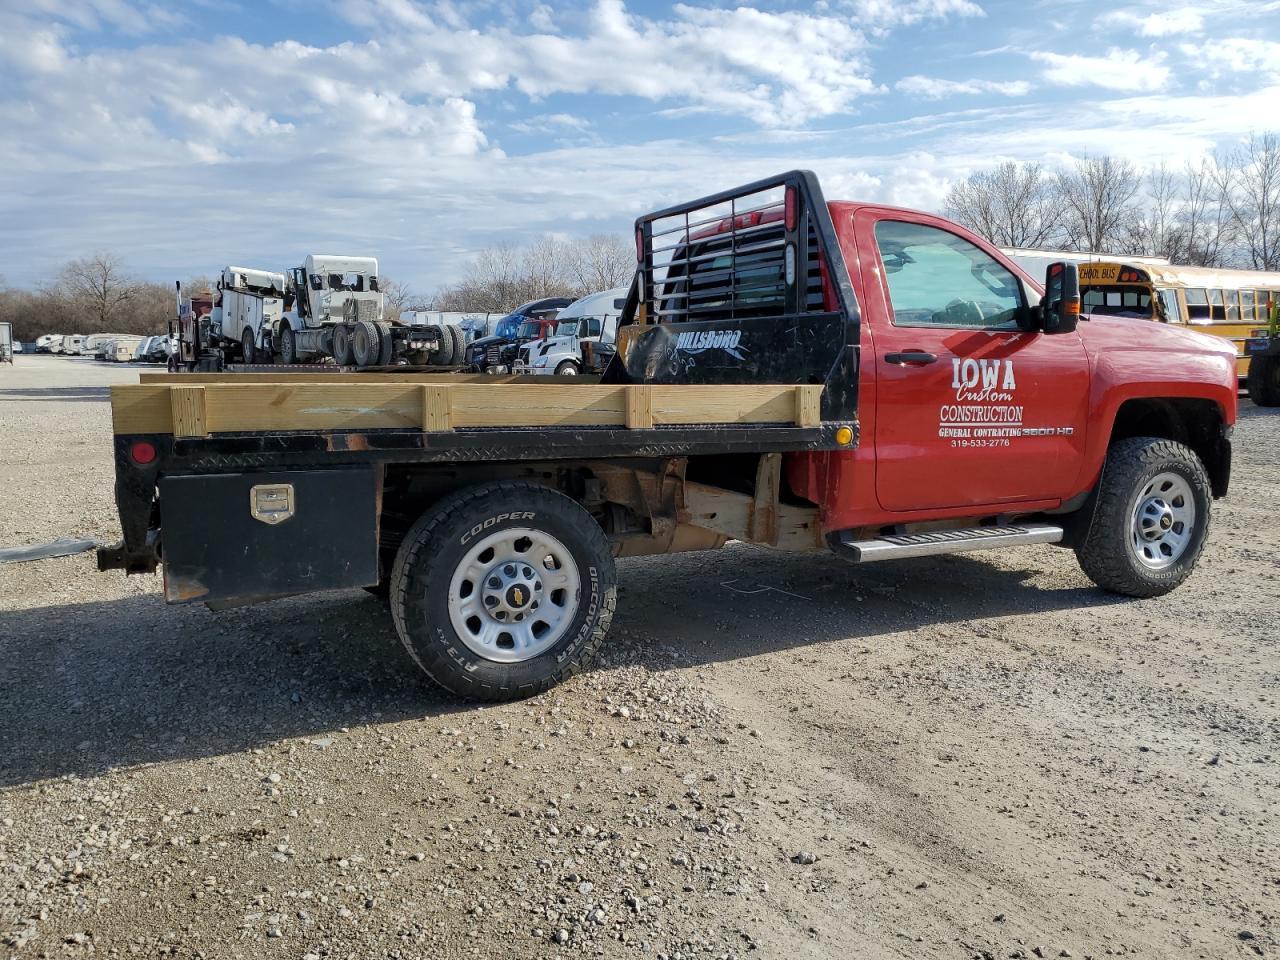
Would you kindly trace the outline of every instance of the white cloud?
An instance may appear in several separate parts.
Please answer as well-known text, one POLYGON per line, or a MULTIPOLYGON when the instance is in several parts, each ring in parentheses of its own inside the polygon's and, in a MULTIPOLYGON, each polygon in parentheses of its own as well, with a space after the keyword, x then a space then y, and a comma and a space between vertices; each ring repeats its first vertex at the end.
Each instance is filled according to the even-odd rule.
POLYGON ((142 0, 0 0, 0 259, 11 282, 36 282, 89 249, 114 249, 153 280, 211 271, 229 259, 279 266, 310 248, 369 251, 382 259, 386 275, 408 280, 421 292, 455 278, 470 249, 571 227, 573 230, 624 230, 638 212, 796 166, 814 167, 831 197, 936 207, 954 178, 1003 159, 1046 159, 1063 150, 1105 150, 1145 162, 1209 150, 1273 114, 1280 87, 1264 85, 1266 64, 1279 62, 1265 41, 1236 40, 1214 47, 1211 69, 1260 79, 1243 96, 1117 97, 1105 90, 1160 91, 1170 77, 1162 57, 1112 49, 1103 57, 1040 56, 1040 66, 1054 83, 1105 88, 1064 103, 1043 104, 1030 99, 1040 82, 1009 49, 1029 49, 989 19, 979 38, 988 45, 1018 41, 1004 50, 1009 79, 947 80, 918 74, 900 81, 894 122, 854 123, 857 107, 882 91, 869 65, 881 36, 900 28, 981 16, 970 0, 831 0, 828 4, 753 9, 745 5, 678 5, 657 16, 641 16, 618 0, 590 0, 579 16, 558 5, 331 0, 347 43, 258 42, 233 36, 158 37, 154 31, 131 44, 98 44, 92 34, 144 10, 142 0), (1002 97, 999 107, 913 115, 911 97, 1002 97), (528 154, 508 156, 496 144, 510 130, 544 134, 528 154), (699 122, 671 124, 689 137, 664 139, 661 114, 698 116, 699 122), (477 16, 498 16, 497 25, 478 27, 477 16))
POLYGON ((521 133, 532 134, 567 133, 588 131, 592 125, 588 119, 565 113, 537 115, 509 124, 511 129, 521 133))
POLYGON ((844 0, 840 5, 849 10, 857 21, 873 28, 883 28, 912 25, 923 21, 946 19, 952 17, 984 17, 986 12, 973 0, 844 0))
POLYGON ((1180 47, 1185 56, 1200 58, 1205 64, 1210 77, 1215 78, 1229 74, 1240 74, 1257 77, 1280 78, 1280 42, 1250 38, 1226 38, 1203 48, 1193 44, 1184 44, 1180 47))
POLYGON ((1203 30, 1204 22, 1203 14, 1199 10, 1189 7, 1181 7, 1149 13, 1138 13, 1128 10, 1114 11, 1101 17, 1101 23, 1108 32, 1114 32, 1117 28, 1131 30, 1144 37, 1162 37, 1179 34, 1198 33, 1203 30))
POLYGON ((1165 88, 1170 78, 1170 70, 1164 63, 1166 56, 1162 51, 1152 54, 1130 49, 1110 48, 1104 57, 1036 51, 1029 54, 1032 58, 1046 65, 1042 76, 1050 83, 1067 86, 1097 86, 1119 91, 1138 92, 1156 91, 1165 88))
POLYGON ((895 89, 903 93, 931 100, 935 100, 958 95, 972 95, 988 93, 1014 97, 1027 95, 1031 88, 1029 82, 1018 80, 1005 82, 976 79, 961 81, 937 78, 920 75, 913 75, 904 78, 895 84, 895 89))

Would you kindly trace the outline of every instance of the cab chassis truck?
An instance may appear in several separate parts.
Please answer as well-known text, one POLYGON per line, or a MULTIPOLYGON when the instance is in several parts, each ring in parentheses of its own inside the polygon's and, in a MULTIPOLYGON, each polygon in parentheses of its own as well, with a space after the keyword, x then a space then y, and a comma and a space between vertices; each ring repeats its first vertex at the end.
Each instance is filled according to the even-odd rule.
POLYGON ((1140 321, 1079 319, 1078 277, 1072 264, 1051 264, 1043 290, 999 251, 955 224, 929 214, 868 204, 826 202, 812 173, 797 171, 642 216, 636 223, 637 270, 620 323, 617 353, 602 377, 497 380, 459 375, 353 374, 296 377, 144 374, 139 384, 112 388, 116 489, 124 540, 97 553, 100 569, 144 573, 163 565, 165 599, 220 607, 325 589, 384 588, 398 635, 416 664, 438 684, 463 697, 500 701, 536 693, 585 668, 606 636, 616 601, 615 557, 718 548, 732 538, 785 551, 830 551, 854 564, 1039 543, 1072 548, 1087 575, 1106 590, 1138 598, 1165 594, 1190 576, 1206 537, 1212 500, 1227 493, 1236 405, 1234 358, 1222 340, 1140 321))

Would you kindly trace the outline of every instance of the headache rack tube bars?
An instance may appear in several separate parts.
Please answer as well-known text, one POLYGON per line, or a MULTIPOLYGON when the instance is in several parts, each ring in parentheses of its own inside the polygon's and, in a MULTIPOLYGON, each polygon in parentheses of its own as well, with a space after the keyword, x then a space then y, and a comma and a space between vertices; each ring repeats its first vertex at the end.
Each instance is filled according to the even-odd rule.
POLYGON ((637 274, 618 329, 619 352, 604 378, 606 382, 655 383, 803 383, 823 385, 822 419, 846 421, 855 420, 859 361, 859 310, 828 207, 814 173, 796 170, 650 213, 636 219, 637 274))

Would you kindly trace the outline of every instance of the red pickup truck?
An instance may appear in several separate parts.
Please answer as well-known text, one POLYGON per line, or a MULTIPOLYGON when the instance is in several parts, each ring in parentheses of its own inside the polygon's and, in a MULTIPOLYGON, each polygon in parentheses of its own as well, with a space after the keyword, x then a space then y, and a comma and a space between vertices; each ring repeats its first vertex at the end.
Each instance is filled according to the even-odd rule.
POLYGON ((734 538, 786 550, 827 550, 856 563, 1039 543, 1074 549, 1085 573, 1103 589, 1140 598, 1167 593, 1190 575, 1207 536, 1212 500, 1227 493, 1237 399, 1233 349, 1218 338, 1138 320, 1081 318, 1075 266, 1053 263, 1042 286, 985 241, 936 215, 878 205, 826 201, 813 174, 797 171, 645 215, 636 224, 637 272, 619 327, 617 355, 600 379, 529 378, 526 382, 378 375, 269 382, 244 376, 144 375, 144 383, 112 391, 122 543, 99 551, 99 566, 140 573, 164 563, 167 598, 227 605, 322 589, 362 586, 386 593, 399 636, 418 666, 448 690, 479 699, 505 699, 534 693, 583 668, 605 637, 615 602, 615 556, 713 549, 734 538))

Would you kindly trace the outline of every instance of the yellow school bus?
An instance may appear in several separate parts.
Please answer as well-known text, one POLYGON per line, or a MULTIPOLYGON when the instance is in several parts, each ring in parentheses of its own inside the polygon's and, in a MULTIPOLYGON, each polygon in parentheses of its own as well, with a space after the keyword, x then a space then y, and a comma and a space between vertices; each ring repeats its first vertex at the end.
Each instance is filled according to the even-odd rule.
POLYGON ((1237 372, 1242 382, 1247 375, 1249 361, 1245 343, 1252 337, 1266 337, 1271 304, 1280 300, 1280 273, 1213 268, 1100 261, 1079 264, 1082 312, 1098 316, 1126 316, 1187 325, 1233 341, 1237 351, 1237 372))

